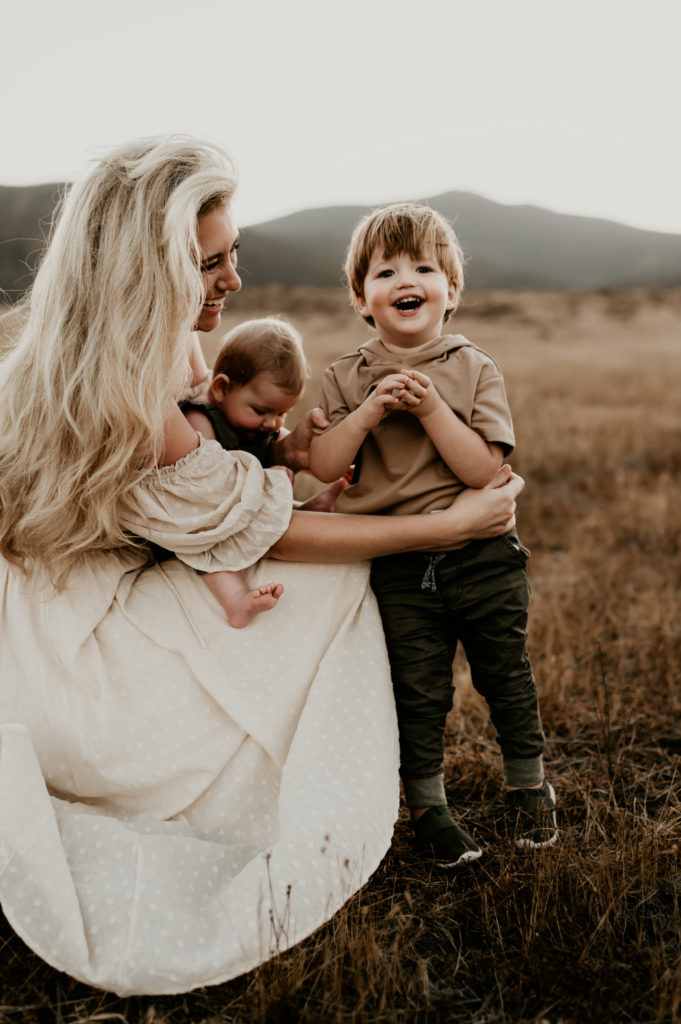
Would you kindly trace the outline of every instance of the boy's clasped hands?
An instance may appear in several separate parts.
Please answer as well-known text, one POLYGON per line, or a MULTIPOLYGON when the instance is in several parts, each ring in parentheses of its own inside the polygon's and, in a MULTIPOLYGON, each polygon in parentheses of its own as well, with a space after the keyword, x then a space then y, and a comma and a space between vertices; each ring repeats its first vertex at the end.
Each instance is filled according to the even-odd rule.
POLYGON ((363 413, 362 424, 368 430, 376 426, 389 413, 397 411, 406 411, 422 418, 435 410, 442 399, 428 376, 418 371, 406 368, 398 373, 390 374, 380 381, 360 407, 363 413))

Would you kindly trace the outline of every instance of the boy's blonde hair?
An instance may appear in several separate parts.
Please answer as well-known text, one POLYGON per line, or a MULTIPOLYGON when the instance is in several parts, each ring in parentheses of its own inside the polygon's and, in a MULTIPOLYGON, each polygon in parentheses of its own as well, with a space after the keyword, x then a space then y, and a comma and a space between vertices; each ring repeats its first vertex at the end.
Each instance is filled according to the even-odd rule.
MULTIPOLYGON (((375 250, 379 249, 387 260, 403 252, 417 260, 428 249, 432 249, 439 265, 456 291, 456 305, 445 313, 444 320, 448 319, 455 309, 464 287, 463 252, 452 226, 441 214, 427 206, 415 203, 400 203, 377 209, 362 219, 354 229, 348 249, 344 268, 353 304, 356 297, 364 298, 364 284, 370 263, 375 250)), ((371 316, 364 316, 365 320, 373 326, 375 322, 371 316)))
POLYGON ((297 395, 302 392, 310 374, 310 369, 304 353, 301 335, 291 323, 279 317, 267 317, 244 322, 228 332, 213 367, 213 377, 224 373, 232 382, 244 386, 260 373, 267 373, 278 387, 297 395))
POLYGON ((236 189, 236 169, 229 155, 214 144, 182 135, 136 140, 98 158, 84 178, 69 189, 56 216, 49 244, 24 309, 22 328, 0 365, 0 554, 23 569, 42 568, 58 586, 64 585, 73 566, 88 552, 129 546, 137 542, 121 526, 123 508, 142 479, 154 473, 162 452, 164 422, 188 380, 187 339, 205 298, 196 221, 201 214, 230 201, 236 189))

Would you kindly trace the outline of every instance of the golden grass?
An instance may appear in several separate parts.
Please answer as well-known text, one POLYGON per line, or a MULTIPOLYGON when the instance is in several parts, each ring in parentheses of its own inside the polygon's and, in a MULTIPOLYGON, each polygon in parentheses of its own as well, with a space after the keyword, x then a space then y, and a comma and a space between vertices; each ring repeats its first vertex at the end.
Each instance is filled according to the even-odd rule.
MULTIPOLYGON (((529 856, 514 849, 505 838, 501 819, 499 757, 484 705, 472 690, 464 659, 455 659, 456 699, 449 721, 447 756, 449 802, 486 849, 482 860, 447 877, 429 870, 414 855, 404 812, 397 825, 393 847, 371 882, 313 937, 241 979, 184 996, 119 1000, 76 983, 39 962, 3 922, 0 1019, 14 1022, 115 1020, 138 1024, 193 1022, 412 1024, 552 1024, 681 1022, 681 777, 680 508, 678 481, 681 459, 681 291, 644 291, 606 294, 473 294, 452 325, 493 354, 504 370, 519 444, 511 462, 528 481, 518 511, 520 536, 532 550, 531 647, 548 741, 547 768, 559 798, 561 837, 556 849, 529 856)), ((315 373, 299 412, 314 404, 320 370, 331 358, 368 336, 339 293, 272 289, 236 297, 222 329, 245 317, 283 311, 300 326, 315 373)))

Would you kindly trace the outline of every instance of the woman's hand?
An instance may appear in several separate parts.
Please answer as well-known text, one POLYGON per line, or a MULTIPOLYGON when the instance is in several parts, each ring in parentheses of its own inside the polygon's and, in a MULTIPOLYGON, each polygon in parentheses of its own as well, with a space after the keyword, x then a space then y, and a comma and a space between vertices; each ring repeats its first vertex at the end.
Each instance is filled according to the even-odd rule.
POLYGON ((271 444, 273 457, 277 463, 283 465, 296 472, 309 469, 309 450, 313 435, 313 427, 327 428, 330 423, 321 409, 315 408, 308 412, 299 422, 293 430, 271 444))
POLYGON ((449 508, 433 515, 443 528, 443 549, 453 546, 446 532, 450 521, 456 535, 459 539, 462 535, 472 540, 494 537, 509 531, 515 526, 516 500, 525 485, 524 480, 512 472, 510 466, 504 464, 490 483, 482 489, 469 488, 461 493, 449 508))

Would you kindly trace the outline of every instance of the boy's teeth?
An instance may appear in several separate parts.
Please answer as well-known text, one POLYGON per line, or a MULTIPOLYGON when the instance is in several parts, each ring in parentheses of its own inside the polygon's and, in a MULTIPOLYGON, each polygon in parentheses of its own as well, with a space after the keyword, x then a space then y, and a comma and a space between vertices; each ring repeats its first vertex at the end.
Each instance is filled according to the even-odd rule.
POLYGON ((418 308, 421 304, 421 300, 417 298, 411 298, 398 301, 396 305, 398 309, 406 311, 418 308))

